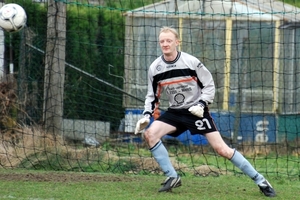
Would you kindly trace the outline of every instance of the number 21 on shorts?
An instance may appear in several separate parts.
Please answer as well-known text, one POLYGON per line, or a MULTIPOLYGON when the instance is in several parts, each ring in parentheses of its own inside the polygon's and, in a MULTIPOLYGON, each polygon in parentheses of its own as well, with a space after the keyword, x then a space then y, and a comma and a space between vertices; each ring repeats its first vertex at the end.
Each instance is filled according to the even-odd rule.
POLYGON ((204 118, 200 120, 197 120, 195 123, 195 124, 198 130, 205 130, 206 128, 205 124, 206 124, 208 129, 211 129, 212 128, 208 119, 204 118))

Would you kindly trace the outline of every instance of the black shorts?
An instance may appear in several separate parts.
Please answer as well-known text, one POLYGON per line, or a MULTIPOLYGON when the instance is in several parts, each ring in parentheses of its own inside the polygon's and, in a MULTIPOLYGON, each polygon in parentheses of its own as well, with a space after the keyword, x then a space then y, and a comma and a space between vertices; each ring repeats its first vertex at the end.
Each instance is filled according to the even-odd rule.
POLYGON ((217 131, 217 128, 212 117, 211 116, 207 107, 205 107, 204 112, 204 117, 200 118, 192 114, 186 109, 170 109, 170 108, 161 115, 157 120, 168 124, 173 126, 177 128, 177 129, 174 133, 168 134, 171 136, 176 137, 180 135, 182 133, 188 130, 190 131, 192 135, 197 134, 206 135, 204 134, 216 131, 217 131))

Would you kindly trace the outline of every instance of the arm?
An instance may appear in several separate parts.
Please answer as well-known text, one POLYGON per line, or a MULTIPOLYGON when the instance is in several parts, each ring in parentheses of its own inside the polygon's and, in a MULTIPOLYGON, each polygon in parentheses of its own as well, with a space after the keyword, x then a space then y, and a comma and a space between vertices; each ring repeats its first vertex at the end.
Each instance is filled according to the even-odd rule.
POLYGON ((153 78, 151 70, 150 72, 151 66, 148 72, 148 88, 145 101, 144 109, 143 113, 144 117, 137 122, 135 130, 135 134, 137 134, 139 133, 148 126, 150 122, 150 118, 151 118, 154 111, 156 104, 157 106, 158 99, 155 94, 156 88, 157 88, 156 83, 154 86, 153 83, 153 78))
POLYGON ((151 116, 153 115, 154 111, 158 106, 159 102, 159 98, 157 97, 156 92, 158 88, 157 82, 155 81, 153 77, 153 72, 150 70, 152 69, 150 66, 148 73, 148 86, 147 93, 145 98, 145 102, 143 114, 148 114, 151 116))
POLYGON ((200 86, 202 90, 201 100, 202 100, 207 104, 204 106, 213 102, 215 94, 215 86, 214 81, 212 75, 208 69, 201 63, 197 66, 196 72, 199 80, 197 80, 201 83, 200 86))
POLYGON ((198 65, 196 70, 198 79, 198 83, 202 91, 201 98, 199 102, 195 105, 190 107, 189 110, 192 114, 201 118, 203 117, 204 109, 208 104, 212 103, 214 98, 215 92, 215 87, 212 75, 211 74, 207 68, 200 62, 198 65))

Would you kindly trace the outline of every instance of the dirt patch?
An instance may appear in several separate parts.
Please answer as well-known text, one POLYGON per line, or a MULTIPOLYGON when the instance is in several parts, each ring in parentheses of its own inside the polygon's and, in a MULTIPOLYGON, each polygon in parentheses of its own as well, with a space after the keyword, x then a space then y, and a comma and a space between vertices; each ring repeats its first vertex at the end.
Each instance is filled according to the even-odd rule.
POLYGON ((0 173, 0 180, 5 181, 23 181, 44 182, 130 182, 136 180, 137 178, 126 176, 105 175, 94 174, 70 173, 69 172, 63 173, 47 172, 45 173, 0 173))

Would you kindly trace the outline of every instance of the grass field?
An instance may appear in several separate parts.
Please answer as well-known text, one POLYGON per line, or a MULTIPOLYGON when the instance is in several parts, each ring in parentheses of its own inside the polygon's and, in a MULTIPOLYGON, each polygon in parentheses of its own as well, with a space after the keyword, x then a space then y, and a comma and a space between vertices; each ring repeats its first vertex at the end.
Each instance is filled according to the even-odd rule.
MULTIPOLYGON (((115 200, 124 200, 147 199, 164 200, 169 199, 176 200, 182 199, 187 200, 202 199, 209 200, 218 199, 239 200, 268 199, 260 193, 258 187, 247 177, 243 175, 222 175, 217 177, 209 176, 205 177, 187 176, 182 176, 182 186, 174 189, 172 192, 162 193, 157 192, 160 187, 160 183, 166 178, 158 175, 122 175, 103 173, 61 172, 47 172, 28 170, 2 170, 0 172, 0 199, 44 200, 92 200, 96 199, 115 200)), ((273 199, 295 200, 300 198, 300 186, 299 181, 291 181, 286 178, 281 178, 275 177, 268 177, 268 179, 276 190, 278 196, 273 199)))
MULTIPOLYGON (((44 135, 39 131, 30 133, 31 129, 25 135, 23 130, 17 146, 5 139, 1 144, 4 148, 0 149, 0 199, 41 200, 92 200, 96 199, 113 200, 141 200, 145 199, 166 200, 172 199, 193 200, 201 199, 208 200, 219 199, 238 200, 243 199, 247 200, 266 199, 259 191, 258 187, 248 177, 241 175, 239 170, 228 160, 216 155, 209 147, 196 147, 170 144, 165 146, 169 149, 170 158, 182 179, 182 186, 168 193, 157 193, 161 182, 166 178, 161 175, 161 171, 146 147, 124 143, 104 143, 100 148, 92 148, 76 147, 65 145, 61 142, 54 143, 51 135, 44 135)), ((285 146, 277 143, 275 151, 272 146, 261 146, 245 145, 240 148, 241 152, 245 155, 258 171, 265 175, 274 187, 278 195, 276 199, 292 200, 300 199, 299 154, 294 154, 285 146)))
MULTIPOLYGON (((259 190, 252 180, 241 174, 228 160, 216 155, 207 148, 189 148, 179 145, 168 147, 175 168, 182 176, 182 186, 167 193, 158 193, 158 189, 161 187, 160 183, 165 179, 155 162, 146 148, 129 145, 105 145, 100 148, 85 148, 73 149, 68 146, 50 145, 46 148, 41 145, 41 154, 36 146, 29 146, 34 140, 36 145, 39 140, 26 139, 22 138, 24 147, 19 145, 10 147, 10 151, 5 150, 2 154, 1 167, 8 165, 7 169, 0 168, 0 199, 33 200, 121 200, 141 200, 145 199, 166 200, 172 199, 193 200, 201 199, 206 200, 240 200, 267 199, 259 190), (19 170, 24 168, 28 170, 19 170)), ((249 156, 249 160, 260 173, 265 174, 277 192, 275 199, 292 200, 300 199, 299 157, 295 155, 289 155, 278 147, 276 153, 264 145, 263 150, 269 153, 257 155, 251 153, 255 148, 242 149, 244 154, 249 156)))

